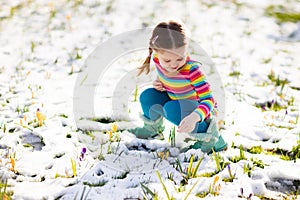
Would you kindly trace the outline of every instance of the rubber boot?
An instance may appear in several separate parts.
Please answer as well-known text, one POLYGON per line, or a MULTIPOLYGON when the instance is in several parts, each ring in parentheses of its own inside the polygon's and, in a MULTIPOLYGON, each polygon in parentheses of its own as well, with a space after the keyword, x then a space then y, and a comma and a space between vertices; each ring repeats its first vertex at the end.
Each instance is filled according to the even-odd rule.
POLYGON ((165 128, 163 124, 163 118, 162 116, 156 120, 154 121, 149 119, 142 115, 140 116, 143 121, 144 121, 144 125, 143 127, 139 127, 132 129, 127 130, 137 136, 137 138, 146 139, 151 138, 160 139, 164 139, 162 134, 165 128))
POLYGON ((213 149, 216 152, 221 151, 227 148, 227 144, 222 137, 219 132, 216 120, 217 119, 213 118, 208 121, 209 125, 208 129, 207 129, 206 133, 190 133, 190 135, 194 137, 198 141, 194 143, 191 147, 191 148, 196 149, 201 149, 202 152, 211 153, 213 149))

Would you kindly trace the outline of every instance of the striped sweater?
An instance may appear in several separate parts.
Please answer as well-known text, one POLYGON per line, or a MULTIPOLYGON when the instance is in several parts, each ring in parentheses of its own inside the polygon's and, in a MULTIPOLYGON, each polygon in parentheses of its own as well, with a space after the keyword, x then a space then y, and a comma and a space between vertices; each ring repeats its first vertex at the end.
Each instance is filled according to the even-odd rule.
POLYGON ((185 65, 179 70, 178 74, 174 76, 168 75, 167 71, 162 67, 160 63, 156 53, 152 54, 152 58, 155 64, 159 80, 163 83, 163 85, 166 90, 169 97, 173 100, 187 99, 199 101, 199 104, 195 111, 200 117, 201 121, 205 120, 208 117, 215 113, 215 102, 211 92, 209 84, 206 81, 204 74, 200 71, 199 67, 200 63, 192 60, 188 57, 185 65))

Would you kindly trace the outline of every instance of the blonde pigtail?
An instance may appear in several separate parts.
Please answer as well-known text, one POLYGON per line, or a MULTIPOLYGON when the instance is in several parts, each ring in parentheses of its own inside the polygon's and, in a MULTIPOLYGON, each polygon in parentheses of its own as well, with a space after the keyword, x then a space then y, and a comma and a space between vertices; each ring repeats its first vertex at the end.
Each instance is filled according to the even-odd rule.
POLYGON ((149 48, 149 54, 145 60, 142 66, 138 67, 138 69, 137 76, 141 75, 145 70, 145 74, 149 74, 150 70, 150 66, 151 56, 153 51, 152 48, 149 48))

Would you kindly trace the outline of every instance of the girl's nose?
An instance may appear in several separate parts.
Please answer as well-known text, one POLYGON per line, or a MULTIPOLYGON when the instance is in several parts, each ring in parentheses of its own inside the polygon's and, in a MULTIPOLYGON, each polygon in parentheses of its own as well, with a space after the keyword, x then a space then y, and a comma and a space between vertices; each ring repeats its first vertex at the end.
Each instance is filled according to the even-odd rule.
POLYGON ((173 63, 169 66, 172 68, 174 68, 178 66, 178 63, 173 63))

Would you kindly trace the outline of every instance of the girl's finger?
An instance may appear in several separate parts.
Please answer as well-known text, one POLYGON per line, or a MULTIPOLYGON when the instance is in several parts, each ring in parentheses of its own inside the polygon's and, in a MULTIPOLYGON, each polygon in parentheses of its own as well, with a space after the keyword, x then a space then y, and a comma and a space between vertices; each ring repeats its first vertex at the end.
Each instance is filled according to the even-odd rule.
POLYGON ((161 86, 160 86, 156 88, 160 91, 165 91, 165 89, 161 86))
POLYGON ((183 122, 182 120, 178 126, 178 130, 176 131, 180 132, 183 132, 184 128, 184 121, 183 122))
POLYGON ((181 133, 186 132, 186 127, 180 127, 182 128, 178 129, 178 133, 179 132, 181 133))

